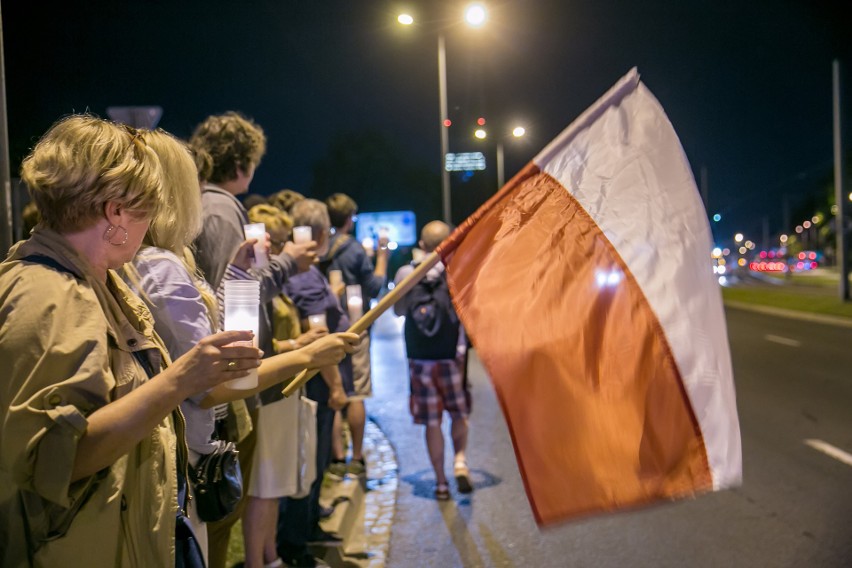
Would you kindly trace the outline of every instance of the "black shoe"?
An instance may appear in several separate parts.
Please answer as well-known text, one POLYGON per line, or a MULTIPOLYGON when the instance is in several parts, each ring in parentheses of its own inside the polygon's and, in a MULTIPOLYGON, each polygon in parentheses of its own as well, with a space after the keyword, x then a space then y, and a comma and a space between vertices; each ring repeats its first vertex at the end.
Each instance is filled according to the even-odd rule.
POLYGON ((326 519, 330 517, 334 512, 334 506, 326 507, 320 506, 319 513, 320 520, 321 519, 326 519))
POLYGON ((324 531, 322 529, 316 528, 308 539, 308 545, 328 546, 329 547, 341 546, 343 542, 342 538, 324 531))
POLYGON ((317 565, 316 561, 309 551, 306 545, 289 545, 278 546, 277 551, 279 556, 287 566, 302 567, 314 567, 317 565))
POLYGON ((300 556, 289 559, 289 561, 285 561, 286 566, 291 567, 317 567, 316 559, 308 553, 304 553, 306 554, 300 556))

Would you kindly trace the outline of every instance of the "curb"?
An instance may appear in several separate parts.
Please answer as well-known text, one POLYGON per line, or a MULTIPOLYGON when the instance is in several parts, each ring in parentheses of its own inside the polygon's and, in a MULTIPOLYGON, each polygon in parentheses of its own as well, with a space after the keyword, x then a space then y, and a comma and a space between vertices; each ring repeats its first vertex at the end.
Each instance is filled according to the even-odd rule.
POLYGON ((842 327, 852 328, 852 318, 822 314, 818 314, 787 309, 756 305, 733 301, 725 301, 723 306, 745 311, 749 311, 786 318, 837 326, 842 327))

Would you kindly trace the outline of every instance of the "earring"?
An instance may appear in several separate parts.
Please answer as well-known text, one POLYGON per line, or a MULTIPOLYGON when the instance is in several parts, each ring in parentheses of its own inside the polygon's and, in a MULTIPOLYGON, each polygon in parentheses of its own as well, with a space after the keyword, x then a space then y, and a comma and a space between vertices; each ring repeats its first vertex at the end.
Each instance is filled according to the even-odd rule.
POLYGON ((103 236, 103 240, 114 246, 122 246, 127 243, 128 237, 129 236, 127 230, 121 226, 116 226, 111 224, 110 223, 103 236), (115 229, 119 229, 124 232, 123 239, 118 243, 114 242, 111 240, 115 235, 115 229))

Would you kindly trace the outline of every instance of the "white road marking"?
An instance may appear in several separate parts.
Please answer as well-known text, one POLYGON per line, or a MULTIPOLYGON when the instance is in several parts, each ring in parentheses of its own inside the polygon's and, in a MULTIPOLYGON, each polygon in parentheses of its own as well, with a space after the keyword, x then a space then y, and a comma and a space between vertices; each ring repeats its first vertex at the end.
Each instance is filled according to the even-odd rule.
POLYGON ((773 335, 765 335, 764 338, 768 341, 773 342, 792 347, 800 347, 801 343, 800 341, 779 336, 773 335))
POLYGON ((812 448, 825 454, 847 465, 852 466, 852 455, 836 447, 821 440, 815 439, 807 439, 803 442, 812 448))

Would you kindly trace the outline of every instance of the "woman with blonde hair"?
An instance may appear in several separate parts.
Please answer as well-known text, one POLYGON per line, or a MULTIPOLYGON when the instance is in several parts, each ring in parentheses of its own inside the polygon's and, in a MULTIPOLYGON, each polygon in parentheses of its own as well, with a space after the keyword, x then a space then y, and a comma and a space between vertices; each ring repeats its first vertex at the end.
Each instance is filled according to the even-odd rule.
POLYGON ((225 332, 202 337, 195 347, 172 363, 147 310, 114 271, 134 256, 162 202, 162 175, 159 159, 137 132, 91 116, 70 116, 52 125, 22 164, 21 174, 42 218, 28 239, 13 246, 0 268, 0 360, 6 365, 0 404, 0 566, 169 566, 175 563, 175 517, 178 510, 176 449, 185 452, 183 417, 177 407, 184 399, 245 375, 259 365, 260 351, 233 343, 251 340, 251 332, 225 332))
MULTIPOLYGON (((192 350, 200 339, 218 328, 220 319, 216 296, 198 272, 189 246, 201 229, 201 194, 194 163, 187 146, 163 130, 142 132, 142 137, 159 157, 164 173, 162 191, 165 205, 153 219, 142 246, 131 264, 125 267, 126 278, 138 291, 154 315, 156 332, 160 333, 173 358, 192 350)), ((263 360, 259 369, 259 386, 253 390, 232 390, 223 385, 197 394, 180 403, 187 420, 187 439, 190 451, 190 461, 194 464, 201 455, 213 452, 220 443, 213 438, 214 428, 214 406, 253 395, 290 377, 304 368, 322 366, 342 358, 352 342, 357 340, 345 334, 329 336, 305 349, 263 360)), ((206 556, 207 533, 206 526, 190 508, 189 520, 206 556)), ((253 241, 247 241, 237 252, 232 263, 245 269, 249 264, 253 241)))

